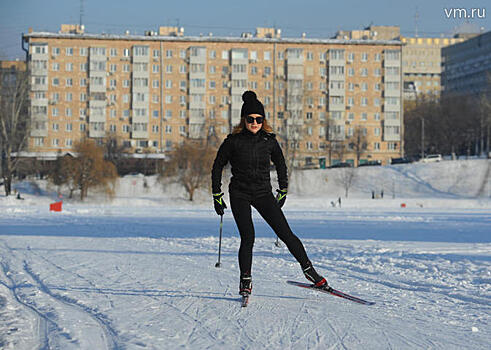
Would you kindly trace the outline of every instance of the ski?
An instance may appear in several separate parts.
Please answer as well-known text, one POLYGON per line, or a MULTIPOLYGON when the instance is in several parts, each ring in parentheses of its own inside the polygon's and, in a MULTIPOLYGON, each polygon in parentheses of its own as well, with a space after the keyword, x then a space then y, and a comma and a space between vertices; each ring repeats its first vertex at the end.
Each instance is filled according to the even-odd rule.
POLYGON ((247 295, 243 295, 241 301, 241 307, 247 307, 249 302, 249 297, 251 296, 247 295))
POLYGON ((316 288, 313 284, 309 284, 300 282, 292 281, 287 281, 288 284, 308 289, 310 289, 321 292, 330 294, 339 297, 364 305, 374 305, 375 303, 376 302, 367 301, 363 299, 353 296, 329 287, 329 289, 324 289, 316 288))

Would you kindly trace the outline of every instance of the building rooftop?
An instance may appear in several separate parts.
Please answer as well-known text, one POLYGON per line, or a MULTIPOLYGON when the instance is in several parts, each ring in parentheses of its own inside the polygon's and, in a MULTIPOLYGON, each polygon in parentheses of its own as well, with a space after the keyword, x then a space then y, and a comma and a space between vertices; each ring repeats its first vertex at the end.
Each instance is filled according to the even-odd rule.
POLYGON ((152 35, 116 34, 91 34, 85 33, 81 34, 65 33, 41 32, 31 32, 22 36, 25 38, 47 38, 70 39, 110 40, 144 41, 195 42, 233 42, 256 43, 281 43, 304 44, 321 44, 380 45, 402 45, 401 41, 397 40, 357 40, 335 39, 294 38, 269 38, 247 37, 231 37, 201 36, 174 36, 152 35))

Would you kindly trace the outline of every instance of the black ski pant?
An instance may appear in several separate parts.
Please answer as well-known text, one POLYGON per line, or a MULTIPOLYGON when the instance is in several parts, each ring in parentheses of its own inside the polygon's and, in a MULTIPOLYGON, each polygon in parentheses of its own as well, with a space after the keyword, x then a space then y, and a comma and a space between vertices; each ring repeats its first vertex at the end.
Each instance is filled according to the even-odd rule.
POLYGON ((230 192, 231 209, 240 234, 241 240, 239 252, 238 256, 241 275, 246 274, 251 274, 252 259, 255 234, 251 212, 251 206, 254 207, 274 231, 279 238, 283 241, 291 253, 300 264, 304 268, 309 262, 306 252, 302 243, 296 235, 292 232, 282 211, 272 193, 256 198, 250 199, 246 199, 241 196, 235 196, 230 192))

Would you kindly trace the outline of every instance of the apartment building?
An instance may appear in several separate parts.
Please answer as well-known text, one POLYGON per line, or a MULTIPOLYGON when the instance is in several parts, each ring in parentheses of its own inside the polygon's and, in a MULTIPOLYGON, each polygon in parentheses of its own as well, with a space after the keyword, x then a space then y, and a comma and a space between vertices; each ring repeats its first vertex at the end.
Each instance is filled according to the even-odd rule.
POLYGON ((474 37, 466 41, 444 48, 442 52, 443 68, 442 85, 443 83, 444 93, 466 95, 478 95, 484 93, 491 96, 491 31, 474 37))
POLYGON ((240 37, 216 37, 212 36, 186 37, 182 28, 164 27, 138 35, 86 34, 83 28, 66 27, 58 33, 30 32, 22 38, 27 48, 31 79, 31 124, 29 150, 35 153, 69 151, 76 140, 85 137, 101 140, 109 134, 115 135, 134 152, 148 151, 158 153, 165 153, 187 139, 217 138, 220 142, 240 120, 241 96, 246 89, 254 90, 264 105, 267 116, 287 154, 295 154, 295 167, 322 167, 342 161, 355 162, 356 157, 352 137, 360 129, 367 149, 360 155, 361 161, 380 160, 385 164, 390 158, 402 156, 402 75, 401 43, 393 40, 366 40, 281 38, 281 31, 273 28, 258 28, 255 34, 245 33, 240 37))
POLYGON ((362 30, 344 31, 339 31, 334 38, 340 39, 389 40, 400 40, 402 45, 403 98, 407 101, 414 100, 419 95, 434 95, 439 96, 441 92, 442 56, 442 48, 462 42, 473 36, 473 34, 456 35, 452 38, 440 37, 408 37, 400 35, 400 28, 397 26, 370 26, 362 30))

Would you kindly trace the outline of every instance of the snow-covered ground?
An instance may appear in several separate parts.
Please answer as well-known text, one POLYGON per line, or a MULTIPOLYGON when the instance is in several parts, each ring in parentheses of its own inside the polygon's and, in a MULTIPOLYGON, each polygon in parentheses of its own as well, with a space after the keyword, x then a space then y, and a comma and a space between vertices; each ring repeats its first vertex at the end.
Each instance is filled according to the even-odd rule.
POLYGON ((213 210, 207 192, 199 193, 196 203, 188 203, 176 185, 162 188, 153 177, 129 176, 120 181, 117 197, 111 202, 95 194, 84 203, 65 200, 62 213, 48 212, 49 203, 58 196, 42 182, 16 184, 25 200, 0 197, 0 349, 305 349, 488 349, 491 343, 491 224, 490 179, 484 179, 488 160, 468 160, 357 169, 357 180, 346 199, 338 180, 341 169, 305 171, 294 173, 285 210, 290 225, 304 243, 310 258, 335 288, 375 302, 374 306, 363 306, 338 298, 286 285, 285 280, 305 281, 299 267, 284 246, 276 247, 271 229, 253 212, 257 235, 253 268, 254 289, 249 308, 239 308, 237 262, 238 234, 229 210, 225 215, 221 268, 216 268, 219 220, 213 210), (343 205, 332 206, 340 196, 343 205), (373 190, 378 198, 371 199, 373 190))

